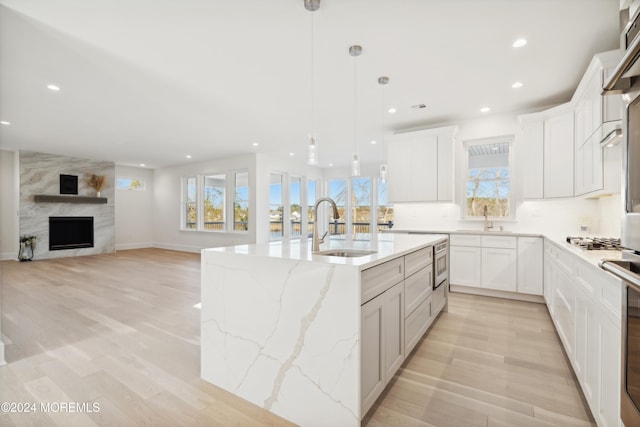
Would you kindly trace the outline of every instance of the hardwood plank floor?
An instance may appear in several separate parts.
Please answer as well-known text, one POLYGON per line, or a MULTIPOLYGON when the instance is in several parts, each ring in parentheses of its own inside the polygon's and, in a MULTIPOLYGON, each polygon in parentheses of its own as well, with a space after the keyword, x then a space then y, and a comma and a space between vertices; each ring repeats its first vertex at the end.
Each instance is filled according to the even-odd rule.
POLYGON ((442 313, 429 331, 392 380, 390 385, 365 418, 363 424, 372 427, 428 426, 447 427, 479 426, 486 427, 507 427, 596 426, 565 356, 545 305, 456 293, 451 293, 448 313, 442 313))
MULTIPOLYGON (((100 412, 70 413, 58 412, 0 413, 0 426, 148 426, 289 426, 288 422, 201 380, 199 357, 200 311, 192 306, 200 302, 200 255, 157 249, 120 251, 116 254, 19 263, 8 261, 0 263, 0 277, 2 288, 2 330, 8 364, 0 369, 0 402, 95 402, 100 404, 100 412)), ((391 385, 362 423, 372 427, 429 426, 594 426, 565 357, 544 305, 452 293, 448 313, 443 313, 392 381, 391 385)))
POLYGON ((200 302, 200 255, 157 249, 120 251, 116 254, 36 261, 28 263, 2 262, 0 272, 2 299, 2 330, 8 364, 0 368, 0 402, 34 402, 39 410, 34 413, 0 413, 1 426, 257 426, 287 426, 291 424, 200 379, 200 311, 192 306, 200 302), (99 403, 101 411, 79 413, 41 412, 39 404, 46 401, 57 402, 99 403))

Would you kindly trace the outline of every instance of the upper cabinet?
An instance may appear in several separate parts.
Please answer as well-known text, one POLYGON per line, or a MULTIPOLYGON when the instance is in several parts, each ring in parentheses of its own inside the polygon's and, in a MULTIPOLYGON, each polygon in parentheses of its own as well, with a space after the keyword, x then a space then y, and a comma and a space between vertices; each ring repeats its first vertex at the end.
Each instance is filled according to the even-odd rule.
POLYGON ((520 127, 516 138, 522 175, 523 199, 547 199, 587 195, 592 196, 620 191, 620 149, 615 147, 612 149, 603 147, 601 141, 620 123, 622 112, 622 101, 620 95, 612 95, 602 96, 602 85, 615 65, 619 62, 622 54, 620 49, 595 55, 578 86, 571 101, 560 106, 537 113, 519 116, 520 127))
POLYGON ((388 171, 389 175, 388 196, 390 202, 418 202, 449 201, 453 200, 454 165, 453 152, 454 137, 457 130, 456 126, 410 132, 394 135, 388 144, 388 171))
POLYGON ((520 128, 516 137, 522 171, 523 199, 532 199, 572 197, 574 193, 574 116, 569 104, 564 105, 547 110, 543 112, 524 116, 520 116, 520 128))

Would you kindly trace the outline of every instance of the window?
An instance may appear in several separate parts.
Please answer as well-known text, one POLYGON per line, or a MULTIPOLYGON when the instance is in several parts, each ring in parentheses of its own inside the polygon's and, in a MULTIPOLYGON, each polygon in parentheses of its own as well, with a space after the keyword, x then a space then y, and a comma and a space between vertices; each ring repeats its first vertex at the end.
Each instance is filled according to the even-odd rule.
POLYGON ((393 205, 389 204, 388 199, 387 191, 388 187, 386 182, 378 182, 378 194, 377 213, 376 217, 377 225, 378 230, 391 229, 393 225, 394 214, 393 205))
POLYGON ((299 237, 302 233, 302 196, 301 177, 290 177, 290 220, 291 224, 290 237, 299 237))
POLYGON ((233 231, 244 231, 248 230, 249 210, 249 193, 248 172, 237 172, 235 175, 235 183, 234 212, 234 224, 233 231))
POLYGON ((279 173, 271 173, 270 178, 270 193, 269 197, 270 215, 270 240, 283 238, 283 210, 284 212, 282 197, 283 199, 283 189, 282 185, 283 179, 283 175, 279 173))
POLYGON ((339 219, 333 218, 332 210, 329 210, 330 214, 330 234, 345 234, 346 214, 347 188, 347 180, 332 180, 329 184, 329 197, 333 199, 337 206, 339 217, 339 219))
POLYGON ((130 190, 143 191, 145 190, 145 183, 144 179, 138 178, 116 178, 116 189, 130 190))
POLYGON ((307 214, 308 220, 307 231, 307 235, 312 237, 313 233, 313 229, 315 218, 315 203, 317 199, 317 181, 313 180, 307 180, 307 203, 308 207, 307 214))
POLYGON ((465 203, 466 216, 470 218, 483 217, 486 209, 487 216, 497 218, 507 218, 512 216, 513 209, 511 205, 512 201, 511 192, 510 150, 511 138, 507 137, 478 141, 471 141, 466 144, 467 156, 467 169, 465 203))
POLYGON ((212 230, 221 231, 225 230, 225 199, 226 175, 221 174, 217 175, 204 176, 204 192, 203 196, 204 204, 203 208, 204 210, 204 230, 212 230))
POLYGON ((249 208, 249 201, 248 172, 239 172, 234 174, 214 173, 203 175, 182 177, 182 191, 181 230, 228 232, 235 231, 244 231, 248 230, 249 208), (232 214, 233 221, 228 220, 232 214), (231 175, 232 179, 228 179, 231 175))
POLYGON ((370 233, 371 211, 371 178, 367 177, 352 178, 352 211, 353 215, 352 220, 352 233, 370 233))
POLYGON ((185 216, 185 229, 197 229, 197 181, 196 177, 187 177, 184 181, 184 192, 185 198, 184 202, 185 216))

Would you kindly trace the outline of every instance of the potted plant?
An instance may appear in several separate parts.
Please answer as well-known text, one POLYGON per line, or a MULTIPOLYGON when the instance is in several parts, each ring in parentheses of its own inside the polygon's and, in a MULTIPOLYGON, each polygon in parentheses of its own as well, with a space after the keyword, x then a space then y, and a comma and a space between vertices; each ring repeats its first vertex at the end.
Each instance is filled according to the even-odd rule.
POLYGON ((87 184, 92 188, 96 190, 96 197, 100 197, 101 195, 100 193, 106 183, 105 176, 96 175, 92 173, 87 181, 87 184))
POLYGON ((26 261, 31 261, 34 255, 34 250, 35 246, 36 238, 35 236, 22 236, 20 239, 20 247, 18 257, 19 262, 26 261))

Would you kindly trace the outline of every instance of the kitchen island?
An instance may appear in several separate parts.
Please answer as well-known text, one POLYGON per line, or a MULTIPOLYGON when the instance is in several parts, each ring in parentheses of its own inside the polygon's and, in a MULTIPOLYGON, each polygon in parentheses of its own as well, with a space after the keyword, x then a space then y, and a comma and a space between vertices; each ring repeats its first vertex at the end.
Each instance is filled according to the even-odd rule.
POLYGON ((446 309, 446 286, 442 286, 436 309, 431 310, 431 279, 432 246, 447 239, 446 235, 382 235, 330 239, 321 249, 373 251, 369 254, 355 257, 328 256, 312 254, 310 241, 277 242, 208 249, 202 251, 201 375, 203 379, 295 423, 306 426, 321 425, 358 426, 367 409, 390 379, 388 355, 399 352, 392 367, 397 368, 412 347, 405 344, 405 305, 411 305, 411 315, 407 309, 407 329, 421 336, 440 310, 446 309), (378 310, 369 310, 379 301, 391 303, 385 309, 381 303, 378 310), (396 325, 397 333, 384 335, 390 324, 396 325), (371 318, 379 330, 364 329, 371 318), (413 284, 405 302, 405 281, 413 284), (426 307, 426 316, 413 306, 426 307), (392 300, 400 303, 394 312, 392 300), (417 282, 421 276, 428 282, 417 282))

